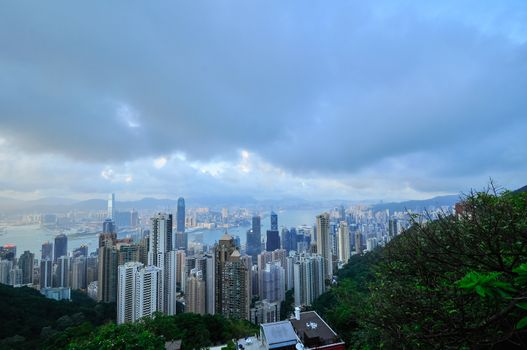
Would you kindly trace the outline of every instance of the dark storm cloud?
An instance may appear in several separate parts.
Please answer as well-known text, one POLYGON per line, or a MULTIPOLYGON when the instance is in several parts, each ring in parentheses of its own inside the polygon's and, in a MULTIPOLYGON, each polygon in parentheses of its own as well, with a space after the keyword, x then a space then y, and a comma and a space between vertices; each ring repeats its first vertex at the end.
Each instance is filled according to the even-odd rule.
POLYGON ((523 28, 521 22, 527 12, 522 2, 510 2, 515 16, 508 16, 509 12, 476 11, 470 6, 437 4, 441 11, 436 15, 434 5, 418 8, 401 3, 399 8, 390 3, 274 1, 256 2, 147 2, 51 3, 17 1, 0 5, 0 135, 25 152, 62 154, 80 161, 103 162, 129 161, 140 158, 183 151, 191 160, 234 159, 241 148, 253 151, 269 162, 294 173, 343 174, 378 165, 385 159, 404 157, 406 171, 424 165, 423 178, 436 170, 446 177, 514 169, 518 160, 525 161, 525 154, 516 155, 514 148, 527 149, 527 138, 517 138, 527 130, 527 51, 521 29, 509 35, 509 28, 523 28), (497 134, 504 133, 514 125, 514 138, 492 138, 497 134), (506 26, 495 18, 505 18, 516 22, 506 26), (488 21, 478 26, 477 13, 488 21), (419 152, 421 161, 408 156, 419 152), (514 140, 516 148, 507 147, 514 140))

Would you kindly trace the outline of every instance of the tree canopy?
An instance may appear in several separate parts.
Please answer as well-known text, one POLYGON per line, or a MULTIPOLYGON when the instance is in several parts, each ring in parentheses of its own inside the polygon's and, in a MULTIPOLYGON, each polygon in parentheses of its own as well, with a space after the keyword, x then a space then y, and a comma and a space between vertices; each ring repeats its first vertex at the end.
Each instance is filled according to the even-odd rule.
POLYGON ((447 213, 434 220, 426 216, 414 216, 413 226, 384 247, 362 256, 353 256, 346 267, 339 272, 339 284, 317 300, 313 306, 323 314, 352 348, 408 348, 438 349, 481 348, 506 349, 527 347, 527 201, 527 193, 499 192, 492 190, 465 195, 457 214, 447 213))

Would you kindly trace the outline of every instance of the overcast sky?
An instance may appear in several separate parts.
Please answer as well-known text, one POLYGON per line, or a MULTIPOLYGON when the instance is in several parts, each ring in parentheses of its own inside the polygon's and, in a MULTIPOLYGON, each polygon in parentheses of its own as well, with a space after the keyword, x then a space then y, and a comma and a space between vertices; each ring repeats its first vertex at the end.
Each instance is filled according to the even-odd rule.
POLYGON ((513 189, 527 184, 527 1, 362 1, 99 1, 14 1, 0 4, 0 196, 28 199, 50 196, 80 198, 102 197, 109 192, 116 192, 119 198, 250 195, 259 198, 299 197, 308 199, 391 200, 415 199, 481 188, 492 178, 500 185, 513 189))

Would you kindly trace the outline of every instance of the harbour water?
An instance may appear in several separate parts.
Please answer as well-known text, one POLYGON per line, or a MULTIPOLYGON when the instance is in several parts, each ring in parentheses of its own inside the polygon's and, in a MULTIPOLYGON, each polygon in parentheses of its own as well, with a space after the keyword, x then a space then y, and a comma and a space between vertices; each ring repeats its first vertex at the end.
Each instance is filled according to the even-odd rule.
MULTIPOLYGON (((38 225, 25 225, 23 226, 11 226, 7 227, 5 233, 0 236, 0 245, 9 244, 15 244, 17 247, 17 256, 20 256, 25 250, 29 250, 34 253, 37 258, 40 258, 41 244, 47 241, 53 241, 58 232, 53 230, 42 228, 38 225)), ((316 216, 326 209, 315 210, 310 208, 309 210, 287 210, 277 212, 279 227, 294 227, 302 225, 314 225, 316 216)), ((77 236, 68 236, 68 252, 84 244, 88 246, 89 252, 93 252, 97 249, 98 241, 98 237, 96 233, 77 236)), ((189 233, 189 241, 195 240, 196 235, 202 235, 203 240, 203 244, 212 245, 220 239, 226 229, 203 229, 189 233)), ((250 226, 231 227, 227 230, 229 234, 239 236, 241 245, 245 244, 246 238, 246 233, 250 226)), ((262 218, 262 237, 265 237, 265 233, 270 227, 269 216, 262 218)))

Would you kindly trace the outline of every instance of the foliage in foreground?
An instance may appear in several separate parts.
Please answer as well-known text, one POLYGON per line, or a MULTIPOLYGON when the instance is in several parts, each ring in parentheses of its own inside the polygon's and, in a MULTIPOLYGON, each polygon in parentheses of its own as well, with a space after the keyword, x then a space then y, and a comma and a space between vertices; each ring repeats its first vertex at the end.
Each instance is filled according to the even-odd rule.
POLYGON ((83 326, 71 328, 62 333, 55 336, 48 341, 45 348, 54 349, 86 350, 107 349, 163 349, 165 341, 182 340, 182 349, 198 349, 209 346, 227 343, 230 339, 236 339, 257 333, 257 328, 249 322, 225 318, 218 315, 207 315, 203 316, 189 313, 183 313, 172 316, 157 314, 152 318, 145 318, 139 323, 118 325, 111 323, 87 331, 83 326))
POLYGON ((354 256, 345 268, 339 272, 339 284, 316 301, 314 307, 326 317, 351 348, 380 348, 433 349, 485 348, 502 349, 527 348, 527 241, 527 194, 506 192, 501 194, 491 191, 480 193, 472 193, 463 199, 463 211, 458 215, 445 215, 434 221, 415 221, 414 225, 383 248, 363 256, 354 256))

